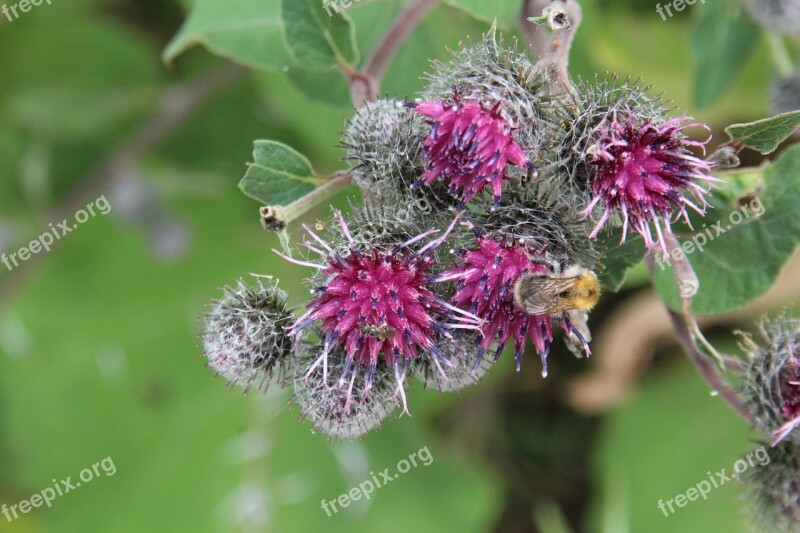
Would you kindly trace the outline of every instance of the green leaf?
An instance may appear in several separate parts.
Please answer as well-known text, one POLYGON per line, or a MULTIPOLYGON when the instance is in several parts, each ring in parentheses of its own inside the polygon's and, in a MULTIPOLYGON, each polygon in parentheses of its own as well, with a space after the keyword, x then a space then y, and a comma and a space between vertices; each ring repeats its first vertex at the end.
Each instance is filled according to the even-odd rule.
POLYGON ((249 164, 249 168, 238 187, 248 196, 266 205, 274 206, 278 205, 284 206, 300 198, 314 189, 319 180, 315 178, 315 173, 308 159, 293 149, 281 143, 268 140, 256 140, 254 144, 254 163, 249 164))
POLYGON ((693 30, 691 42, 691 51, 694 79, 694 102, 697 107, 707 107, 715 103, 728 89, 744 66, 754 48, 760 34, 758 28, 736 2, 714 1, 695 6, 698 14, 693 30))
POLYGON ((196 0, 188 18, 177 34, 167 46, 163 54, 163 60, 169 63, 186 51, 198 45, 203 46, 213 53, 250 67, 274 70, 280 70, 291 60, 284 46, 281 33, 278 0, 196 0))
POLYGON ((800 110, 782 114, 750 123, 732 125, 725 129, 731 140, 747 147, 758 151, 764 154, 770 154, 800 126, 800 110))
POLYGON ((749 196, 762 189, 764 185, 763 181, 764 177, 763 172, 763 168, 739 168, 721 173, 717 176, 725 180, 725 182, 717 192, 717 194, 723 196, 729 200, 737 200, 746 196, 749 196))
POLYGON ((353 66, 359 61, 354 28, 349 17, 340 5, 337 10, 336 4, 323 4, 322 0, 281 0, 281 16, 285 42, 290 54, 296 62, 307 68, 325 69, 334 67, 338 64, 353 66))
POLYGON ((643 241, 639 235, 628 236, 625 243, 620 244, 622 230, 618 228, 600 238, 597 247, 602 250, 604 268, 599 274, 599 278, 603 287, 616 293, 622 287, 629 269, 639 263, 645 255, 646 251, 643 241))
POLYGON ((307 98, 336 107, 345 108, 350 112, 353 106, 349 87, 341 73, 335 70, 325 71, 308 70, 300 66, 294 65, 286 73, 288 78, 295 87, 301 91, 307 98))
MULTIPOLYGON (((700 315, 719 314, 735 310, 766 292, 774 283, 783 266, 793 254, 800 243, 800 211, 796 207, 800 200, 800 146, 795 146, 785 152, 783 156, 764 170, 764 189, 761 195, 741 205, 735 199, 722 209, 716 209, 706 215, 704 227, 695 226, 698 231, 691 239, 687 238, 682 241, 694 240, 694 249, 685 244, 691 252, 688 257, 700 281, 700 291, 694 299, 693 310, 700 315)), ((670 307, 678 310, 680 306, 671 267, 662 262, 656 266, 654 283, 658 291, 670 307)))
POLYGON ((475 18, 490 23, 496 20, 499 27, 506 29, 514 28, 522 11, 522 3, 514 0, 445 0, 445 3, 465 11, 475 18))

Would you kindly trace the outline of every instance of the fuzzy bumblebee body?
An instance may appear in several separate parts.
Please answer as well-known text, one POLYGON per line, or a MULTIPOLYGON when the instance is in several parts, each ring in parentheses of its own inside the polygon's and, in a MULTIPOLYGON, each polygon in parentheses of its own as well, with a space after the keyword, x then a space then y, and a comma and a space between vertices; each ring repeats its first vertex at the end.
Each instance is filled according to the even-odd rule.
POLYGON ((552 315, 576 310, 581 311, 590 311, 599 300, 601 292, 598 277, 592 272, 576 264, 563 270, 550 274, 526 274, 521 276, 514 286, 514 297, 518 306, 530 315, 552 315))

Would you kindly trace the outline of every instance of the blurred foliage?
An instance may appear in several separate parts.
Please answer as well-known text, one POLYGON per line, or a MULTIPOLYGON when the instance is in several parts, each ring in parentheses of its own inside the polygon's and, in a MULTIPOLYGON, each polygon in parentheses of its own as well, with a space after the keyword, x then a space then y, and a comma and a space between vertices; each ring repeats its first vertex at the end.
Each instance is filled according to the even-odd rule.
MULTIPOLYGON (((795 209, 800 196, 800 147, 794 145, 763 171, 764 189, 758 196, 758 209, 738 199, 715 202, 715 207, 707 212, 705 222, 696 221, 700 236, 706 237, 702 251, 699 245, 694 248, 697 252, 690 255, 690 260, 703 288, 692 303, 695 313, 707 315, 720 314, 737 309, 768 290, 773 284, 783 266, 795 252, 800 234, 800 213, 795 209)), ((674 282, 672 267, 657 269, 654 278, 656 287, 672 309, 680 309, 680 302, 674 282)), ((683 242, 691 240, 688 234, 683 242)), ((700 242, 695 236, 694 243, 700 242)))
MULTIPOLYGON (((534 402, 540 390, 507 391, 512 359, 504 357, 491 380, 474 393, 449 397, 417 390, 410 394, 413 417, 389 421, 384 429, 356 443, 330 443, 312 434, 281 395, 241 397, 204 369, 196 337, 199 317, 218 287, 250 272, 275 275, 298 296, 304 272, 274 258, 277 237, 264 235, 258 223, 257 204, 236 189, 257 137, 274 139, 301 151, 321 174, 340 169, 338 135, 351 111, 348 92, 338 71, 315 73, 292 63, 277 29, 277 10, 248 10, 248 0, 211 1, 181 2, 166 0, 75 0, 39 6, 12 22, 0 16, 0 223, 12 237, 5 250, 14 251, 46 228, 48 214, 68 196, 87 187, 93 170, 150 119, 166 89, 215 69, 220 60, 194 44, 257 69, 214 97, 138 165, 140 176, 190 232, 190 251, 169 262, 158 256, 138 229, 114 214, 125 208, 123 196, 108 217, 94 217, 50 252, 40 268, 32 261, 0 278, 14 298, 4 305, 0 325, 0 503, 13 504, 111 455, 117 475, 100 478, 9 524, 0 515, 0 530, 12 532, 110 531, 487 531, 504 522, 522 529, 577 526, 592 531, 741 530, 738 505, 729 486, 665 519, 657 507, 658 498, 670 498, 746 452, 746 427, 709 394, 686 364, 655 368, 628 405, 604 419, 588 421, 576 413, 552 423, 550 402, 534 402), (330 519, 319 506, 426 445, 435 458, 330 519), (483 435, 464 435, 462 442, 492 437, 500 453, 481 454, 442 437, 447 420, 462 403, 494 417, 483 435), (533 492, 511 487, 503 472, 516 465, 546 463, 561 456, 532 480, 533 492), (576 487, 567 517, 556 504, 566 484, 546 494, 555 477, 576 487), (484 394, 504 400, 484 405, 463 403, 484 394), (583 452, 587 467, 562 451, 583 452)), ((719 133, 725 125, 764 117, 770 68, 765 45, 758 44, 731 88, 713 105, 699 111, 692 106, 691 22, 687 12, 663 22, 649 3, 587 1, 570 68, 585 78, 606 70, 645 79, 719 133)), ((386 94, 411 97, 419 89, 430 58, 448 59, 448 48, 485 30, 495 2, 452 0, 435 8, 400 49, 382 86, 386 94)), ((348 11, 363 60, 405 2, 375 0, 356 3, 348 11)), ((509 28, 514 23, 516 2, 504 0, 498 9, 509 28)), ((532 364, 513 378, 539 386, 540 378, 532 364)), ((586 361, 564 361, 564 367, 585 368, 586 361)), ((91 191, 98 197, 112 187, 107 182, 91 191)), ((338 195, 336 205, 347 206, 346 194, 338 195)))
POLYGON ((594 460, 595 487, 599 495, 586 522, 586 531, 692 531, 702 529, 734 533, 748 531, 736 509, 737 483, 730 482, 711 490, 706 500, 698 499, 666 516, 658 507, 659 500, 667 501, 695 486, 712 474, 725 468, 728 474, 733 474, 733 464, 756 446, 748 440, 748 431, 737 415, 709 394, 707 386, 690 365, 686 363, 666 368, 658 375, 646 380, 634 401, 609 417, 594 460))

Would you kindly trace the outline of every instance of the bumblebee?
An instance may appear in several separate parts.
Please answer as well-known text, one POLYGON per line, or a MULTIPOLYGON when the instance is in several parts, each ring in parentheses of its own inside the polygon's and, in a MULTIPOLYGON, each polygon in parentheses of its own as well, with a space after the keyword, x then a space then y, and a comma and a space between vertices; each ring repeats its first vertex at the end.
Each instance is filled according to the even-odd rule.
POLYGON ((534 315, 551 315, 573 311, 589 311, 595 306, 600 297, 600 286, 597 276, 592 272, 578 265, 573 265, 563 269, 556 269, 556 273, 540 274, 526 274, 521 276, 514 286, 514 298, 518 306, 529 314, 534 315))

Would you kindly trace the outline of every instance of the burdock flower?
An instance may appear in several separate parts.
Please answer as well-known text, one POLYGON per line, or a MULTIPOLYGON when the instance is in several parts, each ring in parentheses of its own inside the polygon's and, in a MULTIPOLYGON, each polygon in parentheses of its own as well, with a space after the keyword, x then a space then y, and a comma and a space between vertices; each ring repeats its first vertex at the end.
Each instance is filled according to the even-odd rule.
MULTIPOLYGON (((541 358, 543 376, 547 376, 547 359, 552 341, 552 321, 550 315, 529 315, 517 305, 514 296, 514 286, 523 274, 549 274, 552 268, 541 260, 541 255, 523 245, 497 241, 478 235, 475 248, 461 251, 462 264, 442 274, 437 279, 441 281, 457 281, 456 291, 453 300, 456 305, 485 321, 481 329, 483 337, 478 344, 480 348, 474 364, 476 369, 488 349, 496 343, 495 361, 499 358, 506 345, 513 339, 515 346, 515 357, 517 370, 521 369, 521 361, 527 338, 530 338, 541 358)), ((578 334, 566 316, 559 317, 564 328, 571 334, 578 334)), ((588 355, 588 346, 584 343, 588 355)))
POLYGON ((643 237, 648 248, 659 248, 666 252, 663 231, 671 232, 670 219, 675 212, 676 219, 682 216, 689 225, 687 206, 703 215, 708 204, 706 196, 712 183, 720 180, 709 175, 711 170, 709 164, 690 153, 688 147, 692 146, 704 148, 706 142, 687 140, 681 133, 684 129, 703 125, 698 123, 684 124, 688 117, 675 118, 658 124, 649 121, 642 123, 631 114, 624 122, 618 121, 616 113, 599 128, 600 137, 597 143, 589 148, 588 162, 598 168, 591 182, 592 199, 584 212, 587 217, 602 200, 603 213, 589 237, 594 238, 612 214, 621 215, 623 222, 623 243, 629 226, 643 237), (657 236, 652 235, 651 224, 657 236), (662 229, 661 220, 667 226, 662 229))
POLYGON ((387 248, 377 244, 362 251, 339 212, 338 218, 342 233, 349 240, 349 251, 342 255, 307 227, 304 228, 322 249, 306 243, 309 249, 323 257, 324 264, 307 263, 283 256, 294 263, 319 269, 322 275, 322 285, 316 287, 306 312, 291 328, 292 335, 297 336, 307 327, 318 322, 324 338, 324 349, 306 373, 306 377, 322 364, 326 374, 328 355, 333 347, 341 346, 346 354, 340 384, 350 383, 350 388, 361 368, 365 371, 365 391, 371 387, 378 365, 382 363, 393 369, 401 386, 409 361, 424 356, 429 358, 444 377, 442 365, 453 366, 434 342, 436 334, 450 339, 449 329, 477 329, 480 322, 477 318, 455 308, 431 291, 432 280, 428 271, 436 262, 433 252, 447 237, 456 223, 457 217, 443 235, 412 252, 411 246, 438 231, 433 229, 400 244, 387 248), (450 319, 454 323, 446 323, 442 319, 450 319))
POLYGON ((510 164, 522 167, 528 166, 522 148, 513 138, 512 127, 501 113, 500 102, 491 108, 485 107, 483 103, 475 100, 460 100, 456 94, 453 104, 441 101, 412 103, 408 104, 417 112, 431 119, 431 129, 424 145, 424 151, 427 161, 427 170, 413 186, 427 185, 440 178, 444 179, 451 194, 460 197, 461 205, 470 202, 474 196, 487 186, 491 186, 496 206, 499 202, 503 186, 503 180, 507 180, 506 165, 510 164))

